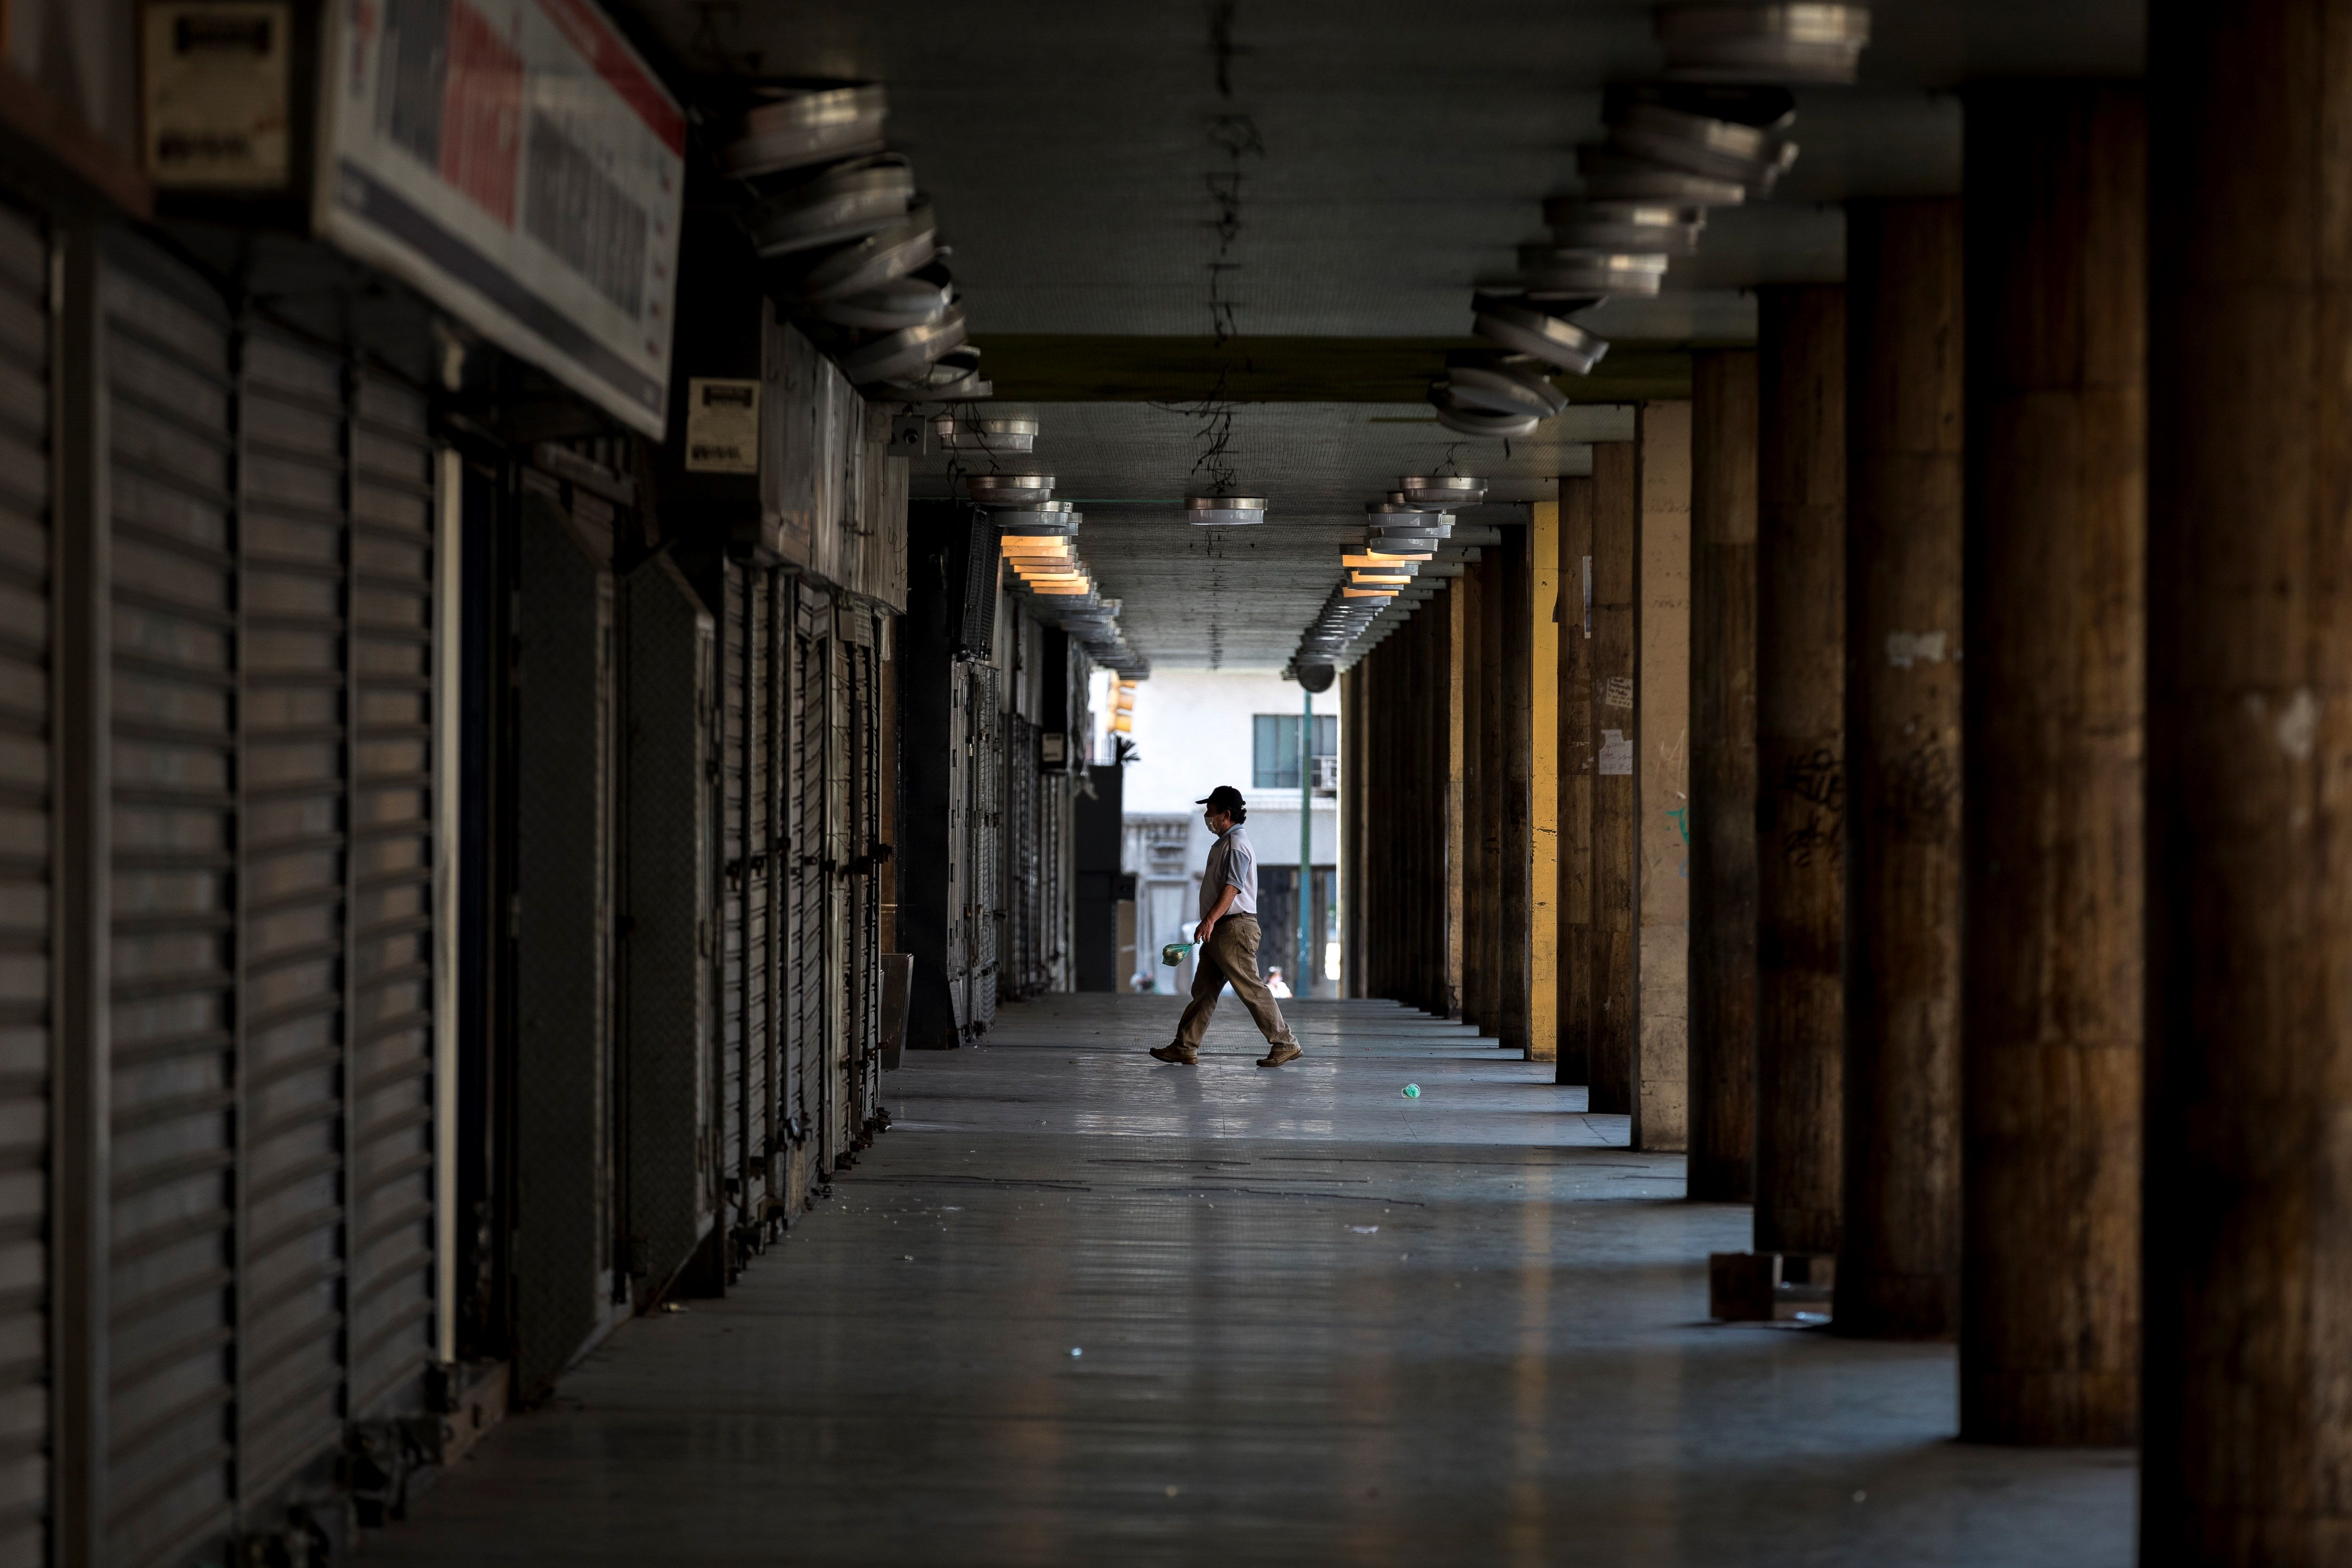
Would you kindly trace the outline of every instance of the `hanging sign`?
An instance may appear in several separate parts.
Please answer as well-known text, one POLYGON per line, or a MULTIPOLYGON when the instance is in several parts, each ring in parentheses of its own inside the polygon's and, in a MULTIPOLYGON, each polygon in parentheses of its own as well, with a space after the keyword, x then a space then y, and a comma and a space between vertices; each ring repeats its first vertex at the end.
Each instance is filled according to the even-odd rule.
POLYGON ((656 439, 664 435, 683 178, 684 118, 677 105, 592 0, 329 0, 314 224, 336 246, 404 279, 487 337, 656 439))
POLYGON ((292 6, 289 0, 151 0, 143 11, 141 46, 142 135, 145 173, 153 183, 163 186, 262 190, 281 189, 289 179, 289 109, 292 6))
POLYGON ((759 471, 761 383, 753 379, 688 378, 685 468, 689 471, 754 475, 759 471))

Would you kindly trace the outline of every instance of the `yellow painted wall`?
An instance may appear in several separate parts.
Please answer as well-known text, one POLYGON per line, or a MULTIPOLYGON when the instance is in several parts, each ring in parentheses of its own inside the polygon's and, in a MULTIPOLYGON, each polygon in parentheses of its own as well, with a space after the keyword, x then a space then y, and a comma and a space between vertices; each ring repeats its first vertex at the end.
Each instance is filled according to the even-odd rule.
POLYGON ((1530 983, 1528 1060, 1556 1060, 1559 1033, 1558 969, 1559 957, 1558 803, 1559 797, 1558 667, 1560 513, 1556 501, 1534 503, 1529 519, 1531 636, 1529 639, 1532 762, 1529 806, 1530 896, 1530 983))

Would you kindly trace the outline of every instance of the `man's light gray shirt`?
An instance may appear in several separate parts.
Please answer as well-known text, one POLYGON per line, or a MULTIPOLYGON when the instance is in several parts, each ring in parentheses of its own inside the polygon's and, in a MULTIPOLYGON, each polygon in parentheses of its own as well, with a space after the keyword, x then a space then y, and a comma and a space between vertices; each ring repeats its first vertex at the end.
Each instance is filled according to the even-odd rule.
POLYGON ((1255 853, 1241 825, 1235 825, 1218 839, 1209 850, 1200 888, 1199 917, 1206 920, 1228 884, 1238 889, 1228 912, 1255 916, 1257 911, 1257 872, 1255 853))

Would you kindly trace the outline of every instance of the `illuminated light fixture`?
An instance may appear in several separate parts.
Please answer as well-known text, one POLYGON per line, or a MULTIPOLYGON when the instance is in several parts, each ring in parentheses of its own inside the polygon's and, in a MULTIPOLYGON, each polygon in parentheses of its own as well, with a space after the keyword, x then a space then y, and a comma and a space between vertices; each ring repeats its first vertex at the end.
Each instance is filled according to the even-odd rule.
POLYGON ((1361 588, 1348 586, 1341 589, 1344 597, 1351 599, 1392 599, 1397 595, 1394 588, 1380 587, 1361 588))
POLYGON ((1654 23, 1670 74, 1680 79, 1709 81, 1852 84, 1856 79, 1859 57, 1870 39, 1871 8, 1862 5, 1802 3, 1762 5, 1683 4, 1658 10, 1654 23))
MULTIPOLYGON (((1667 169, 1740 184, 1750 196, 1765 197, 1797 159, 1798 148, 1785 134, 1794 120, 1795 99, 1785 88, 1758 86, 1728 91, 1667 85, 1637 85, 1611 89, 1604 97, 1603 116, 1614 152, 1667 169)), ((1759 7, 1756 14, 1782 7, 1759 7)))
POLYGON ((1341 558, 1343 565, 1350 568, 1371 569, 1397 569, 1416 567, 1422 562, 1433 560, 1434 556, 1424 554, 1391 554, 1378 552, 1361 554, 1343 553, 1341 558))
POLYGON ((1375 584, 1391 584, 1400 586, 1408 584, 1412 581, 1410 577, 1401 574, 1375 574, 1358 572, 1351 574, 1350 585, 1360 586, 1375 584))
POLYGON ((811 81, 756 89, 754 103, 743 118, 739 135, 723 148, 720 158, 729 174, 740 177, 754 177, 856 155, 881 152, 887 105, 886 89, 879 83, 811 81))
POLYGON ((1530 300, 1577 299, 1601 295, 1656 296, 1668 268, 1667 256, 1561 248, 1549 243, 1522 245, 1518 250, 1526 293, 1530 300))

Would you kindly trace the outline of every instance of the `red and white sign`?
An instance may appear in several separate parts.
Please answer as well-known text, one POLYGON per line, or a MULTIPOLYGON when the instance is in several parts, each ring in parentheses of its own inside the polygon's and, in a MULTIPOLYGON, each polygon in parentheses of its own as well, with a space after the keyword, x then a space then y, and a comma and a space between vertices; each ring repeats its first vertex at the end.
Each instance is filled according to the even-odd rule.
POLYGON ((314 224, 331 243, 405 279, 501 347, 541 367, 650 437, 664 435, 683 180, 684 114, 592 0, 329 0, 314 224))

